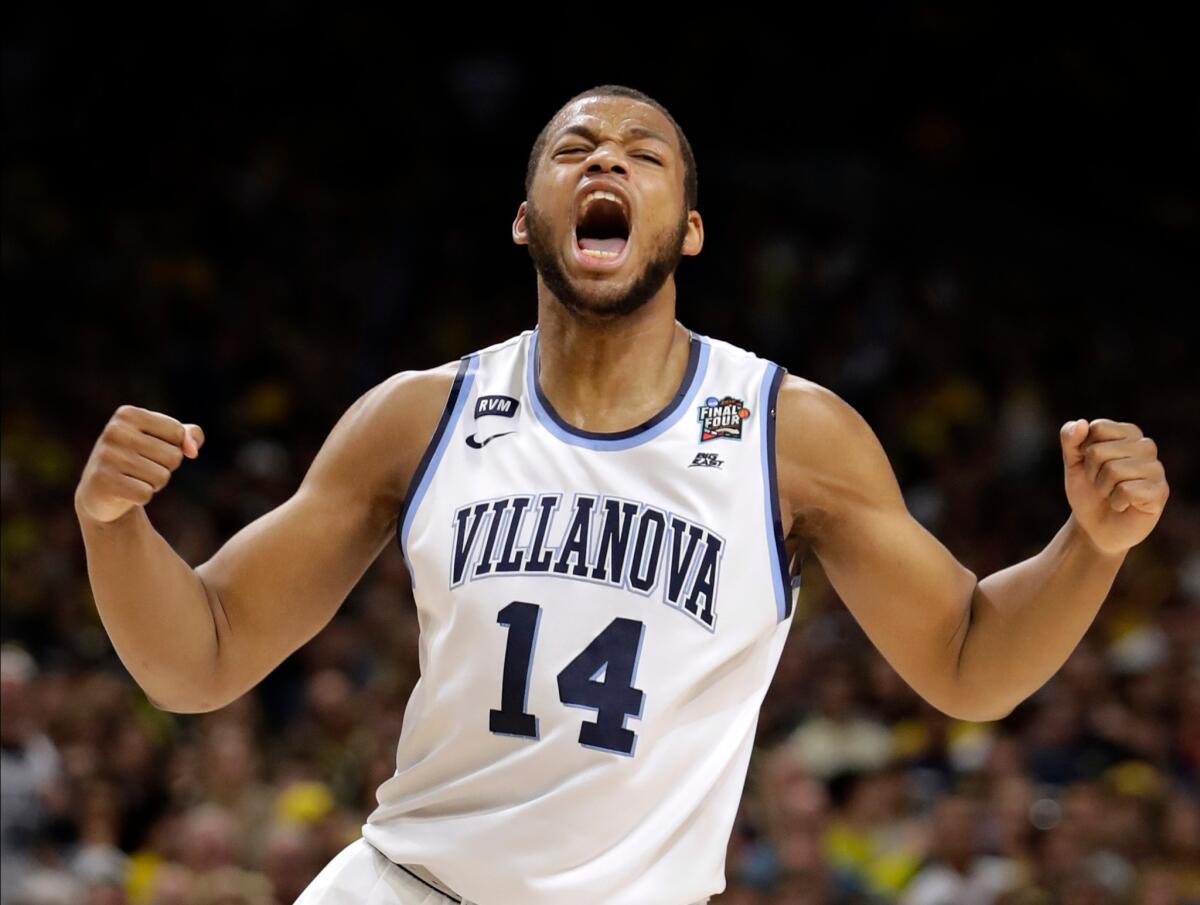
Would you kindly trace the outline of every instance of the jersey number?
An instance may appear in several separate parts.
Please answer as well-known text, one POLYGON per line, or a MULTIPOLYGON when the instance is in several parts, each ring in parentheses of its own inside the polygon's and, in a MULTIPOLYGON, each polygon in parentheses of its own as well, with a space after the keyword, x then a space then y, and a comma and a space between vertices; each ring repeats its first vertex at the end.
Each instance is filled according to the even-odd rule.
MULTIPOLYGON (((641 621, 615 617, 557 676, 560 700, 565 704, 596 711, 596 722, 583 722, 578 742, 586 747, 632 756, 636 745, 636 734, 623 726, 628 716, 641 717, 644 700, 643 691, 633 687, 645 626, 641 621), (596 679, 602 671, 605 677, 596 679)), ((509 628, 503 670, 500 709, 490 709, 490 730, 494 733, 535 739, 539 737, 537 716, 526 712, 532 660, 542 608, 532 603, 513 601, 499 611, 496 622, 509 628)))

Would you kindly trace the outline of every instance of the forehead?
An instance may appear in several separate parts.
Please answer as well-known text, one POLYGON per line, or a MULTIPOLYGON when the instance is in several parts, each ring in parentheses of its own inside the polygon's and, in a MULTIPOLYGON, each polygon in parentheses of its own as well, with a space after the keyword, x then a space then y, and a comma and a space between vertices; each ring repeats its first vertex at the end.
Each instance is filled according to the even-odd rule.
POLYGON ((671 121, 655 107, 642 101, 632 98, 607 96, 582 98, 562 110, 550 130, 550 136, 552 140, 572 126, 585 126, 593 130, 629 134, 639 129, 645 129, 657 134, 674 149, 678 150, 678 139, 671 121))

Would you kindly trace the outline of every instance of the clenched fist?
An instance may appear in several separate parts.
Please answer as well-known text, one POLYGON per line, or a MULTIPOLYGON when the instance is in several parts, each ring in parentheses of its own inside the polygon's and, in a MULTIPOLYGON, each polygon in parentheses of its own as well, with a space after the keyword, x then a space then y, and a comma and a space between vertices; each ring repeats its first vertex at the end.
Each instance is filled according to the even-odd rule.
POLYGON ((1107 554, 1122 554, 1146 538, 1161 517, 1169 492, 1163 465, 1157 457, 1157 446, 1136 424, 1100 419, 1089 421, 1079 419, 1065 423, 1060 432, 1065 472, 1065 488, 1074 516, 1098 549, 1107 554))
POLYGON ((104 428, 88 459, 75 495, 76 509, 97 522, 114 522, 135 506, 143 506, 168 483, 172 472, 181 464, 183 457, 196 458, 205 438, 202 430, 195 424, 183 424, 170 416, 129 405, 121 405, 104 428))

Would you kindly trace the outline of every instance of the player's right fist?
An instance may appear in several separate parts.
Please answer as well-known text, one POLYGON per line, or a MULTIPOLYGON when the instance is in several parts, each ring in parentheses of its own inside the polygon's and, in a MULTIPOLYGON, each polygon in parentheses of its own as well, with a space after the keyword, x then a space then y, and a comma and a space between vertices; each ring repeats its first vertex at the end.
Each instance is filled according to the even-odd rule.
POLYGON ((79 513, 99 522, 113 522, 135 506, 143 506, 168 483, 172 472, 181 464, 183 457, 196 458, 205 437, 199 425, 182 423, 170 416, 129 405, 121 405, 104 428, 88 459, 75 495, 75 504, 79 513))

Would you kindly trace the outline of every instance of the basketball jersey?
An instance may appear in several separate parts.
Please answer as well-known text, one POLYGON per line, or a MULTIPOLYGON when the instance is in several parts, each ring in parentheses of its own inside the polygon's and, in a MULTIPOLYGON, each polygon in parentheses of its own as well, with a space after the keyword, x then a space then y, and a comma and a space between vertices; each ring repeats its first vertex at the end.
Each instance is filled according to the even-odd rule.
POLYGON ((691 333, 689 360, 679 392, 664 409, 635 429, 601 434, 573 427, 556 413, 538 383, 538 329, 463 357, 438 426, 410 483, 398 520, 399 542, 410 571, 420 627, 419 678, 405 710, 394 775, 382 784, 362 835, 393 862, 422 864, 469 900, 530 905, 683 905, 723 891, 726 848, 743 790, 760 708, 792 622, 795 592, 785 552, 776 484, 774 412, 783 368, 723 341, 691 333))

